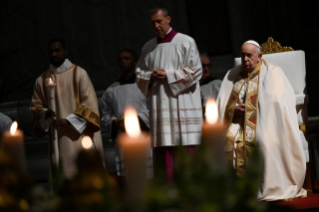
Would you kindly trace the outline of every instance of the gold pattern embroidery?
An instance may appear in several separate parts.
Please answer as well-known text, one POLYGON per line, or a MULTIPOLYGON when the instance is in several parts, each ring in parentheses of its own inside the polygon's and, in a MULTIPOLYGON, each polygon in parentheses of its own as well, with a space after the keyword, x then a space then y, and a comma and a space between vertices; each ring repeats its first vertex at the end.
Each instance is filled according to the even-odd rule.
POLYGON ((236 151, 235 169, 238 176, 240 177, 244 176, 245 172, 245 167, 247 163, 247 157, 252 151, 255 146, 256 138, 258 106, 259 82, 259 76, 263 60, 256 66, 254 70, 245 77, 243 77, 242 71, 238 76, 234 84, 233 89, 226 105, 225 114, 225 122, 227 127, 226 142, 226 158, 233 164, 233 159, 234 151, 236 151), (240 91, 247 80, 247 86, 245 104, 245 111, 244 128, 240 127, 238 136, 236 142, 234 136, 230 132, 230 128, 234 114, 236 103, 240 103, 239 96, 240 91), (238 143, 236 149, 234 147, 234 142, 238 143))
POLYGON ((75 66, 73 70, 73 87, 74 95, 76 106, 77 109, 79 106, 79 99, 78 95, 77 80, 77 66, 75 66))
POLYGON ((74 112, 74 114, 78 115, 83 118, 87 120, 91 125, 90 127, 91 127, 93 132, 96 132, 100 130, 100 118, 98 114, 97 114, 91 109, 85 105, 80 105, 74 112))

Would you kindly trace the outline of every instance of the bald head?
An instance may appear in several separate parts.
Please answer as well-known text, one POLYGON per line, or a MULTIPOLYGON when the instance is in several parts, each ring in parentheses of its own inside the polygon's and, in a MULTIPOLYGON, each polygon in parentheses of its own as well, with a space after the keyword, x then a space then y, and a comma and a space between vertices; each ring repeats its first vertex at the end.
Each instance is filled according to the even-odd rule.
POLYGON ((205 55, 201 55, 200 57, 202 65, 202 76, 201 80, 205 80, 210 74, 211 68, 211 63, 209 58, 205 55))
POLYGON ((262 55, 258 46, 252 43, 247 43, 247 42, 243 44, 241 48, 241 60, 244 71, 248 72, 248 73, 252 71, 261 60, 262 55))

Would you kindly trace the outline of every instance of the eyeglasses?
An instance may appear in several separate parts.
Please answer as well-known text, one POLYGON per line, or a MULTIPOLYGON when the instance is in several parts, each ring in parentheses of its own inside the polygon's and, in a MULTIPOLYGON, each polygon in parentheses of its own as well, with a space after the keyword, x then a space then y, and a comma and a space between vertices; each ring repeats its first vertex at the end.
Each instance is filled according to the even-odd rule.
POLYGON ((209 62, 209 64, 203 64, 202 62, 202 67, 205 68, 206 67, 210 69, 212 66, 209 62))

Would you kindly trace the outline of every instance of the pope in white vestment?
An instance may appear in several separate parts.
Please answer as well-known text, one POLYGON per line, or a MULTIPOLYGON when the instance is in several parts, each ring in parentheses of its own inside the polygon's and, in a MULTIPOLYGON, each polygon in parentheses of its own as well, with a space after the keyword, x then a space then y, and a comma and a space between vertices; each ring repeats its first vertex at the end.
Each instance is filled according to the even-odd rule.
MULTIPOLYGON (((248 157, 253 148, 258 147, 262 154, 264 160, 263 169, 258 195, 258 199, 266 201, 283 200, 287 199, 305 197, 307 193, 302 187, 305 177, 306 163, 299 132, 295 102, 295 97, 293 89, 280 67, 270 63, 265 60, 260 59, 259 63, 255 66, 253 70, 247 74, 243 69, 243 65, 236 66, 227 73, 223 81, 217 100, 219 111, 219 115, 227 127, 226 142, 226 149, 227 158, 234 166, 238 176, 244 176, 248 157), (235 108, 244 103, 243 118, 238 122, 234 122, 235 116, 235 108)), ((259 48, 257 43, 253 42, 247 42, 248 46, 252 44, 259 48)), ((246 62, 242 60, 242 64, 246 62)))
MULTIPOLYGON (((49 123, 45 114, 48 111, 50 99, 50 92, 46 82, 50 77, 56 84, 55 94, 56 106, 56 115, 57 119, 66 119, 70 124, 61 127, 57 129, 59 152, 62 164, 64 174, 69 178, 73 177, 76 173, 76 166, 75 161, 79 151, 83 149, 81 142, 83 135, 91 136, 94 146, 101 155, 101 160, 104 160, 104 155, 100 130, 100 119, 96 94, 90 79, 86 71, 80 67, 73 64, 66 58, 62 65, 58 67, 51 65, 49 70, 43 73, 36 81, 31 104, 35 126, 34 132, 36 136, 40 137, 45 135, 48 131, 52 132, 52 127, 49 127, 49 123)), ((52 161, 52 151, 50 151, 50 158, 52 161)))
POLYGON ((195 145, 199 144, 201 132, 202 116, 202 109, 200 97, 200 89, 198 81, 201 77, 201 64, 198 51, 195 42, 191 37, 178 33, 172 30, 162 39, 158 37, 151 40, 144 45, 141 57, 137 65, 136 73, 137 77, 137 84, 143 93, 149 97, 150 101, 150 129, 154 147, 173 146, 178 146, 180 141, 182 145, 195 145), (159 82, 161 81, 152 82, 151 77, 152 71, 161 68, 165 69, 167 77, 167 81, 159 82))

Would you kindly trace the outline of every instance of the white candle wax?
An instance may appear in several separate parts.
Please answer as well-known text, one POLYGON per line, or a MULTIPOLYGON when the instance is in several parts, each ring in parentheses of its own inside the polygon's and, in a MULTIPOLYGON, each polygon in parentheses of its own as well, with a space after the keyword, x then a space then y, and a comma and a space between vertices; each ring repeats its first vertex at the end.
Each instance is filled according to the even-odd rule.
MULTIPOLYGON (((57 136, 57 130, 53 129, 52 128, 52 132, 51 137, 52 143, 48 144, 50 145, 50 151, 52 151, 53 152, 51 160, 54 163, 58 166, 59 166, 59 148, 57 136)), ((49 87, 50 91, 50 109, 55 112, 56 112, 55 92, 55 88, 56 84, 53 82, 51 78, 50 78, 48 83, 47 86, 49 87)))
POLYGON ((209 147, 213 155, 212 162, 213 166, 217 167, 218 169, 223 170, 226 168, 225 151, 225 149, 224 151, 225 145, 223 137, 223 133, 224 128, 222 124, 218 121, 218 113, 217 106, 215 100, 211 99, 208 99, 207 103, 206 101, 206 119, 203 124, 202 129, 202 135, 203 141, 207 143, 208 149, 209 147))
POLYGON ((24 147, 24 135, 22 131, 18 129, 17 128, 17 122, 14 122, 11 127, 10 131, 3 134, 3 148, 7 151, 11 153, 16 160, 21 170, 25 170, 26 168, 25 154, 24 147))
POLYGON ((121 134, 118 138, 118 140, 123 149, 124 157, 124 161, 126 173, 127 181, 127 197, 130 201, 134 201, 141 202, 143 197, 143 192, 145 191, 147 184, 147 159, 148 143, 147 136, 142 134, 139 128, 139 125, 135 109, 131 108, 127 108, 125 111, 125 123, 126 133, 121 134))

